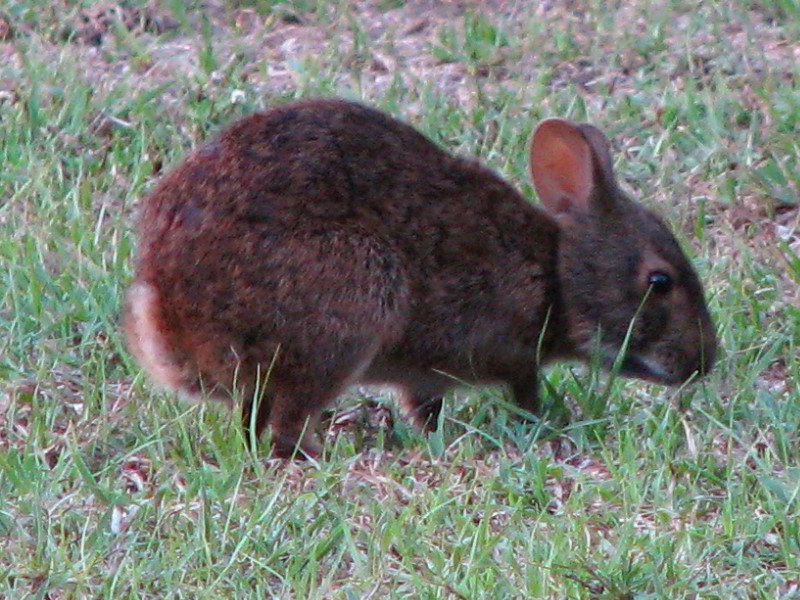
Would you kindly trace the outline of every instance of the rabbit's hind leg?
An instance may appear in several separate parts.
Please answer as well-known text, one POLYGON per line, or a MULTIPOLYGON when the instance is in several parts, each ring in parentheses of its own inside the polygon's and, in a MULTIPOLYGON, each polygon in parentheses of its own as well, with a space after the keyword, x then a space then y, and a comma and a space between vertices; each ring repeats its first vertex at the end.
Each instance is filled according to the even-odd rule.
POLYGON ((396 342, 404 330, 408 312, 409 292, 401 259, 388 242, 362 228, 327 224, 311 231, 299 231, 268 250, 268 267, 261 270, 261 285, 270 291, 269 301, 265 302, 266 319, 270 324, 269 332, 251 350, 257 364, 271 365, 265 392, 267 396, 257 414, 255 434, 260 434, 267 424, 271 427, 277 455, 293 455, 296 446, 311 456, 319 453, 320 448, 314 437, 319 412, 349 385, 358 382, 381 349, 396 342))

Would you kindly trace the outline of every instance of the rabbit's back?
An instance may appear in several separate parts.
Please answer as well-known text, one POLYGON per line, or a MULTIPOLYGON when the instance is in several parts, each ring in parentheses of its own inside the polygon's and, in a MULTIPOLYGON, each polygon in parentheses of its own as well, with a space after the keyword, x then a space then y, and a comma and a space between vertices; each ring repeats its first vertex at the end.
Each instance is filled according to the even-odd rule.
MULTIPOLYGON (((169 230, 184 235, 207 235, 223 231, 237 237, 259 231, 259 235, 279 235, 294 229, 333 222, 355 222, 390 236, 409 251, 418 254, 444 250, 462 234, 469 234, 472 243, 486 253, 486 244, 501 238, 513 239, 516 246, 516 225, 531 226, 545 234, 553 230, 548 217, 524 200, 510 185, 476 162, 449 155, 411 127, 368 107, 337 100, 314 100, 286 106, 242 119, 195 153, 162 180, 145 205, 142 218, 142 246, 163 239, 169 230), (474 233, 481 233, 482 240, 475 239, 474 233)), ((537 252, 535 243, 525 250, 537 252)))

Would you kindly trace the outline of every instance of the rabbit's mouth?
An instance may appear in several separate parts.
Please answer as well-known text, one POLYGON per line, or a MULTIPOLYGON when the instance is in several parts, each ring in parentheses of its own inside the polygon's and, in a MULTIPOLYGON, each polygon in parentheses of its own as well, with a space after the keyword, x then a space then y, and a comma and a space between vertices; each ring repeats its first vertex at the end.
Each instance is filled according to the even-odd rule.
POLYGON ((634 355, 628 355, 623 360, 620 370, 620 374, 627 377, 636 378, 664 385, 675 385, 681 383, 682 379, 678 377, 672 372, 666 370, 658 364, 647 358, 634 355))
MULTIPOLYGON (((663 385, 676 385, 681 383, 685 380, 671 370, 665 369, 659 362, 645 356, 628 352, 624 357, 618 371, 621 376, 639 379, 663 385)), ((619 349, 604 345, 601 349, 601 358, 603 366, 609 371, 613 370, 614 366, 617 361, 619 349)))
MULTIPOLYGON (((618 372, 621 376, 639 379, 662 385, 677 385, 684 381, 672 371, 666 369, 657 361, 645 356, 629 352, 623 357, 618 372)), ((604 343, 599 350, 599 362, 607 371, 612 371, 619 358, 619 349, 604 343)), ((591 353, 586 353, 591 357, 591 353)))

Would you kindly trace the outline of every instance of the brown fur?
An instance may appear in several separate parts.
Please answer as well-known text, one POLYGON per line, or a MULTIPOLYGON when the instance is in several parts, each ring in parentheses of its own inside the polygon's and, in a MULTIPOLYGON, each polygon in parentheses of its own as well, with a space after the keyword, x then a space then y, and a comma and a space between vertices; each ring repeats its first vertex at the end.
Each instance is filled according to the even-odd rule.
POLYGON ((535 185, 547 211, 535 207, 499 177, 477 163, 452 156, 408 126, 374 110, 345 101, 312 99, 241 119, 166 175, 143 203, 138 230, 139 247, 135 281, 128 298, 125 325, 132 352, 159 383, 194 397, 204 393, 227 399, 237 390, 244 399, 243 423, 247 429, 259 375, 264 393, 254 420, 256 437, 270 423, 279 454, 288 455, 299 441, 301 450, 313 456, 319 448, 311 433, 318 413, 348 385, 359 382, 394 385, 419 424, 435 424, 443 394, 459 381, 508 384, 520 406, 534 413, 538 409, 537 380, 538 364, 557 359, 587 359, 601 334, 604 361, 611 363, 645 294, 622 373, 673 385, 710 370, 716 342, 698 278, 666 226, 652 212, 626 198, 615 182, 606 138, 596 128, 553 119, 543 122, 534 136, 530 160, 535 185), (655 270, 671 276, 675 284, 663 294, 649 293, 648 275, 655 270))

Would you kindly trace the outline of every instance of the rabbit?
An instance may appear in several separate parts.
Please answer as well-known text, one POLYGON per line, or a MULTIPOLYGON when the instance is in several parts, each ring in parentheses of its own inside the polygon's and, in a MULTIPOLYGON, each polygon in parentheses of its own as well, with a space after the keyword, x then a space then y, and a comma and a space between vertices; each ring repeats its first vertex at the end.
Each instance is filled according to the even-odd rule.
POLYGON ((123 326, 131 351, 156 383, 190 398, 215 397, 229 403, 240 394, 244 432, 258 438, 269 424, 276 456, 320 456, 321 446, 314 433, 321 411, 351 384, 394 386, 407 413, 420 428, 435 429, 444 393, 462 384, 506 384, 520 409, 535 414, 539 407, 537 379, 540 366, 556 360, 588 360, 596 355, 610 369, 630 332, 620 374, 672 386, 709 372, 715 360, 716 337, 699 278, 661 217, 628 197, 616 183, 608 139, 595 127, 556 118, 543 120, 532 135, 528 166, 543 209, 534 205, 492 171, 474 161, 451 155, 407 124, 361 104, 335 99, 312 99, 283 105, 238 120, 164 176, 141 204, 134 280, 127 295, 123 326))

